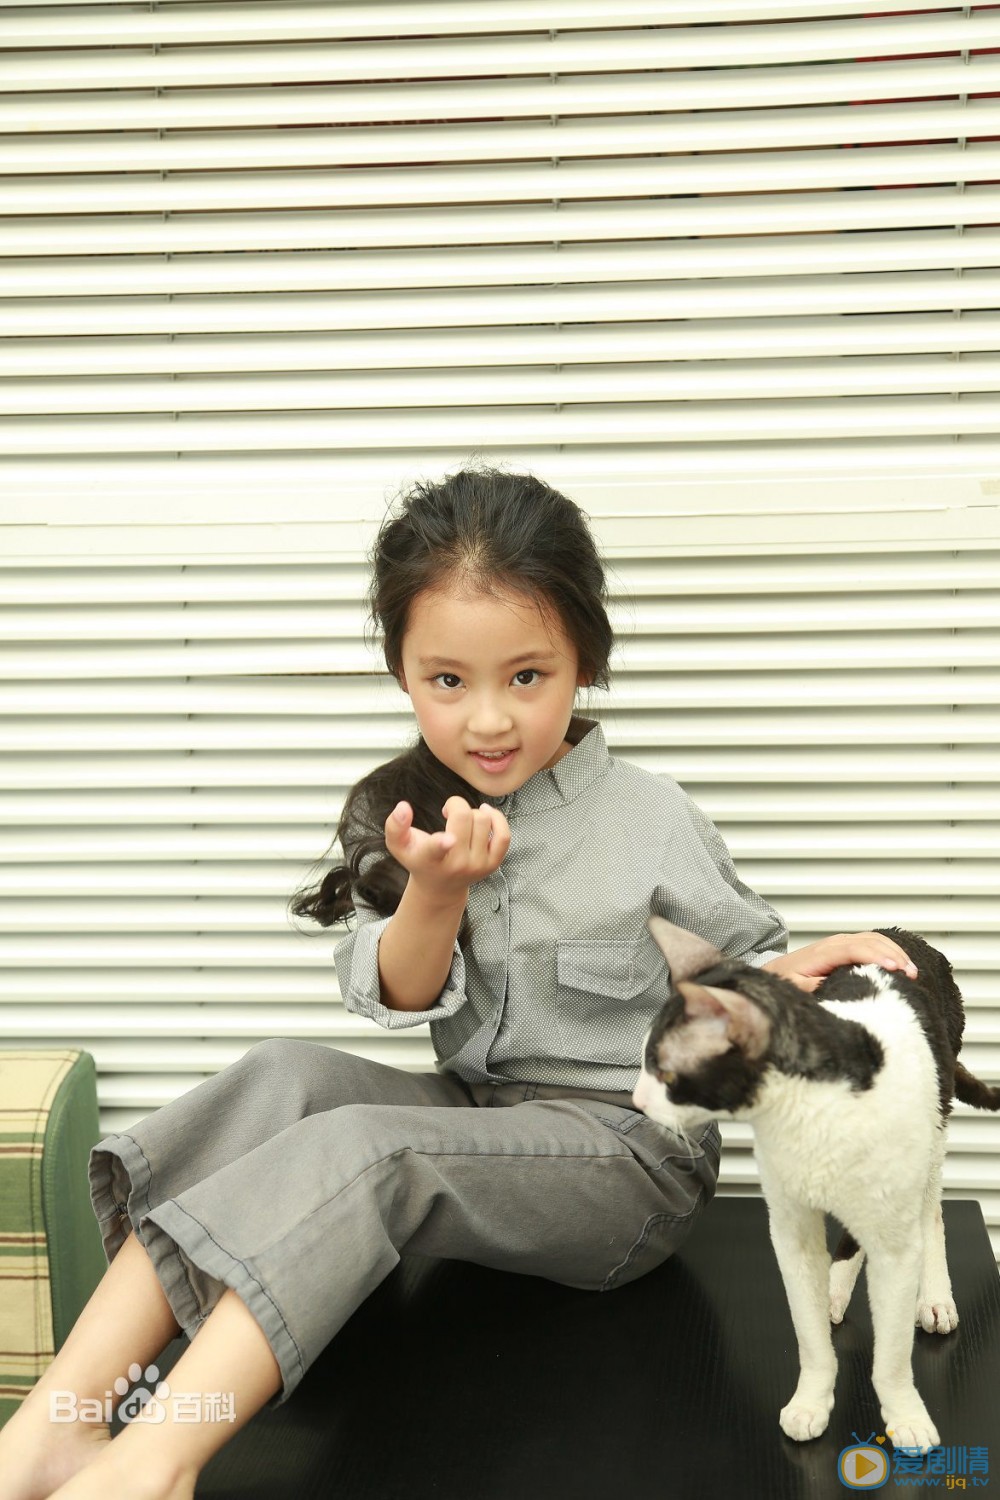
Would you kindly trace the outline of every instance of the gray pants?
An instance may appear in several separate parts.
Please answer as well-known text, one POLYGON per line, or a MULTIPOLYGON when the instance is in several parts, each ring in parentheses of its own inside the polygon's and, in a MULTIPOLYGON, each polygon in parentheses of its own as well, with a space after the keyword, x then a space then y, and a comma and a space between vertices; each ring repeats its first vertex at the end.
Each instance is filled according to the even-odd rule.
POLYGON ((260 1324, 280 1368, 284 1385, 268 1405, 285 1401, 315 1358, 405 1252, 464 1260, 591 1290, 608 1290, 635 1279, 669 1258, 714 1193, 719 1158, 719 1131, 711 1124, 693 1149, 631 1106, 630 1096, 533 1084, 467 1084, 450 1074, 404 1072, 316 1043, 272 1038, 253 1047, 237 1062, 133 1126, 128 1133, 107 1136, 90 1153, 91 1196, 109 1263, 132 1227, 148 1253, 178 1324, 191 1339, 227 1287, 233 1288, 260 1324))

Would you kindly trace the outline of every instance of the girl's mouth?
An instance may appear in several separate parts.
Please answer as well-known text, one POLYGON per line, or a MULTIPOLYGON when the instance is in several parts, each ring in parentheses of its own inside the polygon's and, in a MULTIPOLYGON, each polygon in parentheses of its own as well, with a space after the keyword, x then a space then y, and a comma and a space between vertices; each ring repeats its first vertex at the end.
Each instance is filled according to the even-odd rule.
POLYGON ((496 756, 492 756, 481 753, 471 752, 478 765, 484 770, 491 773, 498 773, 508 768, 516 751, 511 750, 496 756))

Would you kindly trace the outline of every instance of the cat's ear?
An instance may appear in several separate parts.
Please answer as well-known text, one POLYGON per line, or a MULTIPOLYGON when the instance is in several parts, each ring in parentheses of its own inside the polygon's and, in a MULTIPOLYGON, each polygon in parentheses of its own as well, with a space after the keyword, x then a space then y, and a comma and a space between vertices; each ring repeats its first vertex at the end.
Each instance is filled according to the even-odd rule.
POLYGON ((751 1000, 737 991, 697 985, 688 981, 680 981, 675 987, 684 1000, 685 1017, 693 1021, 711 1021, 724 1028, 727 1039, 748 1058, 755 1059, 763 1055, 770 1042, 770 1022, 765 1013, 751 1000))
POLYGON ((680 927, 657 915, 649 917, 648 926, 654 939, 668 960, 672 982, 676 985, 678 981, 691 978, 724 961, 724 955, 710 943, 696 934, 680 927))

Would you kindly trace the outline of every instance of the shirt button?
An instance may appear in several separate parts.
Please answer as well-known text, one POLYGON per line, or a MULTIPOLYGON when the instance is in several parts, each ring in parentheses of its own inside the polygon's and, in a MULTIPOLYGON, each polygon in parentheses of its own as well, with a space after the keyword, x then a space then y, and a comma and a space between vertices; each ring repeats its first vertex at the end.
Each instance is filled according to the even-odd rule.
POLYGON ((499 896, 495 896, 493 902, 493 908, 494 912, 499 912, 501 905, 501 900, 499 896))

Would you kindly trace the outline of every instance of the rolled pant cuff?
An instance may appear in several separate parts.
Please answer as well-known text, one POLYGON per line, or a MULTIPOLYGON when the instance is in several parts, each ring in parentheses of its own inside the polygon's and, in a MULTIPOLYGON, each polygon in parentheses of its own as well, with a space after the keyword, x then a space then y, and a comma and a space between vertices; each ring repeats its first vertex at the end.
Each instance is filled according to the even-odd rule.
POLYGON ((266 1403, 269 1408, 284 1403, 306 1373, 302 1354, 274 1298, 254 1275, 252 1265, 233 1256, 213 1238, 207 1229, 174 1200, 167 1200, 150 1213, 142 1216, 137 1228, 178 1321, 192 1339, 227 1286, 237 1293, 262 1330, 280 1370, 283 1388, 266 1403), (189 1313, 189 1321, 182 1319, 180 1311, 189 1313), (178 1282, 178 1262, 183 1276, 178 1282), (218 1283, 218 1294, 212 1291, 218 1283))
POLYGON ((105 1255, 110 1265, 127 1237, 129 1221, 147 1254, 176 1321, 189 1340, 193 1339, 227 1287, 234 1290, 260 1325, 281 1372, 282 1388, 266 1405, 281 1405, 304 1376, 304 1360, 280 1310, 246 1263, 229 1254, 206 1229, 174 1200, 168 1200, 147 1212, 151 1169, 134 1138, 123 1133, 104 1138, 91 1152, 89 1171, 92 1205, 99 1221, 105 1255))

